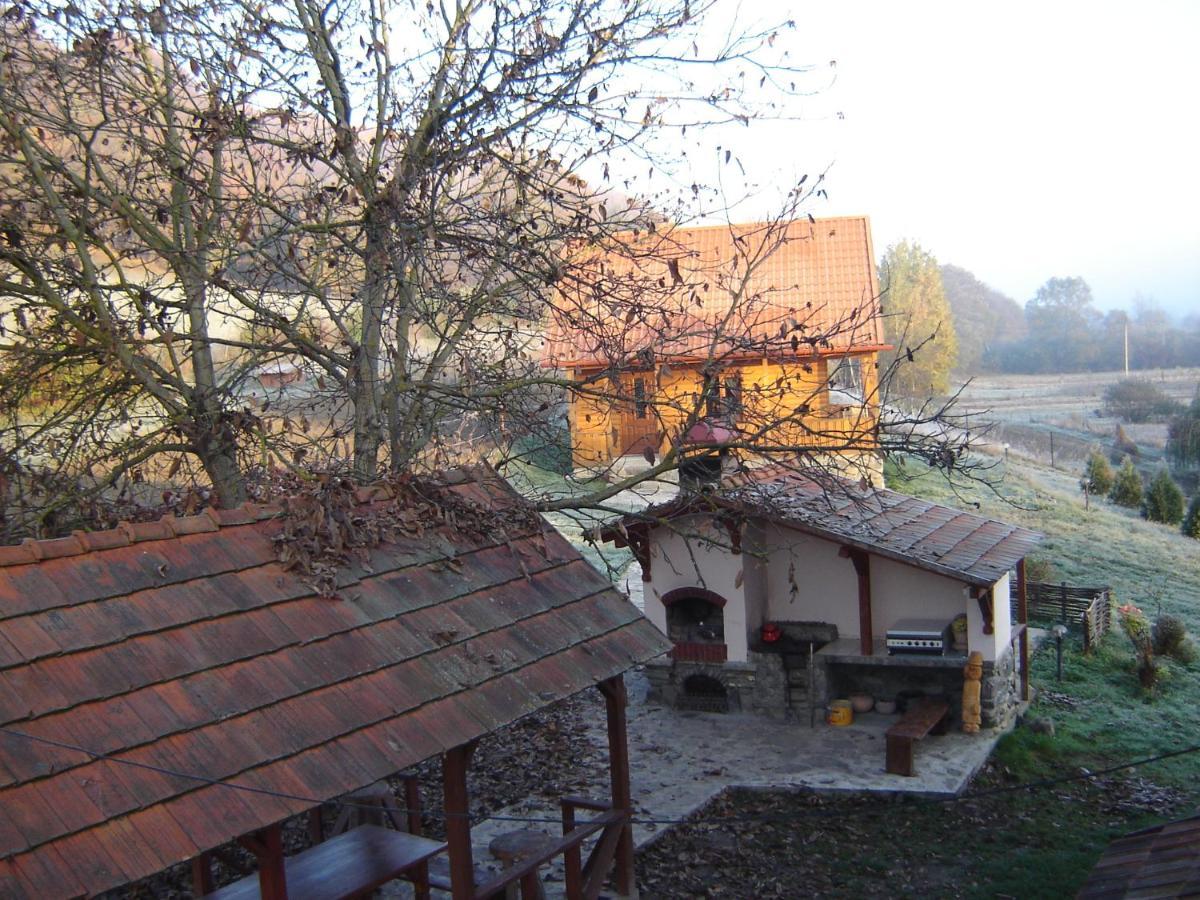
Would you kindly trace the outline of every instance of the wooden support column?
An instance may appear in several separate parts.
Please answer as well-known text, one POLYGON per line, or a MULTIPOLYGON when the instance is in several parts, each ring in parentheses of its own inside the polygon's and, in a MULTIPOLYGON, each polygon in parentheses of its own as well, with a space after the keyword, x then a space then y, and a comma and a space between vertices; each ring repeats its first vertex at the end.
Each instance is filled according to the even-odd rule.
MULTIPOLYGON (((612 808, 632 817, 632 805, 626 717, 627 695, 623 676, 617 676, 600 683, 598 687, 605 699, 607 716, 612 808)), ((631 822, 627 819, 618 843, 615 860, 615 879, 617 892, 625 897, 636 897, 637 891, 634 869, 634 848, 631 822)))
POLYGON ((1021 701, 1030 701, 1029 678, 1029 647, 1028 622, 1027 587, 1025 560, 1023 558, 1017 562, 1017 583, 1018 595, 1017 616, 1019 625, 1022 626, 1019 638, 1020 692, 1021 701))
POLYGON ((213 878, 210 853, 206 852, 194 858, 191 865, 192 870, 193 894, 198 897, 202 897, 213 892, 215 888, 215 883, 213 878))
POLYGON ((860 652, 864 657, 873 655, 874 644, 873 637, 871 589, 869 554, 862 550, 843 546, 838 554, 850 559, 854 567, 857 578, 860 631, 860 652))
POLYGON ((469 900, 474 897, 475 887, 469 812, 469 795, 467 785, 467 771, 475 745, 473 742, 452 749, 443 756, 443 775, 444 809, 446 817, 446 831, 450 869, 451 893, 454 900, 469 900))
POLYGON ((257 857, 260 897, 264 900, 287 900, 287 891, 281 825, 273 825, 254 834, 239 839, 239 843, 257 857))

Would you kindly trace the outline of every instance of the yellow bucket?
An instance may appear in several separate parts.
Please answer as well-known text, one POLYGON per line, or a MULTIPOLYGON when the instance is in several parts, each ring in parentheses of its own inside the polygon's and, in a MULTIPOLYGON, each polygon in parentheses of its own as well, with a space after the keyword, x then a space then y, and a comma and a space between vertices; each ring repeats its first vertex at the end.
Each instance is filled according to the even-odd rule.
POLYGON ((853 723, 853 711, 850 701, 842 699, 832 700, 829 708, 827 720, 828 724, 835 726, 847 726, 853 723))

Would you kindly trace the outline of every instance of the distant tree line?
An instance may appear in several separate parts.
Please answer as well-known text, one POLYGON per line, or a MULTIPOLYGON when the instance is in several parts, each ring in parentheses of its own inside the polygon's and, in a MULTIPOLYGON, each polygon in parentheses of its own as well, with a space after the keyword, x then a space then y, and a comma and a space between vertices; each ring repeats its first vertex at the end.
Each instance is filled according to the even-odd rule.
POLYGON ((945 296, 951 310, 958 349, 957 375, 964 377, 982 373, 1045 374, 1055 372, 1109 371, 1123 367, 1127 329, 1130 370, 1200 365, 1200 318, 1193 316, 1178 325, 1148 299, 1135 297, 1133 314, 1121 309, 1103 313, 1095 307, 1091 289, 1081 277, 1051 277, 1023 307, 1011 298, 979 281, 972 273, 954 265, 942 265, 941 272, 945 296))

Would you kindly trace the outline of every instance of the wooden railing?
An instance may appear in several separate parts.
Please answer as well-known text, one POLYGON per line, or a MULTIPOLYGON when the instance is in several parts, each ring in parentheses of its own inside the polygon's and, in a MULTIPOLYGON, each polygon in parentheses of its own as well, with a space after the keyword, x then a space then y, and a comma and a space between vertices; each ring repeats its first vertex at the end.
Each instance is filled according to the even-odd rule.
MULTIPOLYGON (((1107 586, 1096 587, 1070 586, 1064 582, 1057 584, 1028 582, 1026 588, 1029 622, 1054 622, 1081 629, 1085 651, 1091 651, 1111 626, 1111 589, 1107 586)), ((1011 588, 1012 603, 1015 610, 1017 585, 1014 579, 1011 588)))
POLYGON ((564 857, 565 876, 564 881, 565 894, 568 900, 597 900, 614 862, 622 831, 629 826, 629 811, 612 809, 609 804, 578 797, 565 797, 561 799, 563 836, 552 843, 547 843, 544 849, 517 862, 476 887, 475 896, 477 900, 504 895, 509 886, 519 886, 523 900, 531 900, 538 895, 538 868, 560 855, 564 857), (582 858, 582 844, 597 833, 599 837, 586 862, 582 858), (595 811, 598 815, 582 823, 576 820, 576 811, 580 809, 595 811))

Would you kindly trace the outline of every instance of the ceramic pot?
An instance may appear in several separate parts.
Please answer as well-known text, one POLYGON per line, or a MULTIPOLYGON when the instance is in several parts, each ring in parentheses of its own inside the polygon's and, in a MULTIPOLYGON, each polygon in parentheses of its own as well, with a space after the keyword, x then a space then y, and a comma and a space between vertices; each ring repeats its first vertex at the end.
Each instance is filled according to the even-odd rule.
POLYGON ((884 715, 891 715, 895 713, 896 709, 896 703, 894 699, 878 699, 875 703, 875 711, 884 715))
POLYGON ((875 704, 872 696, 864 693, 856 693, 850 695, 850 701, 854 712, 860 714, 870 712, 873 708, 875 704))

